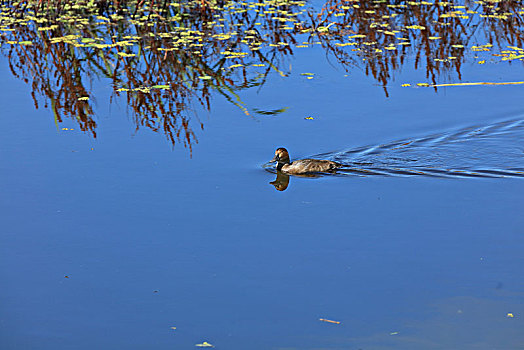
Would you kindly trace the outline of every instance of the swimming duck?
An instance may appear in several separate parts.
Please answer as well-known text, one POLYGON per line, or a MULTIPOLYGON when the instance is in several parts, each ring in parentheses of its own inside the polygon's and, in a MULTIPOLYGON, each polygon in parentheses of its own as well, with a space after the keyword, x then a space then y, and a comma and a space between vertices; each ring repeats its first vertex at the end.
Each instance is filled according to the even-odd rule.
POLYGON ((303 174, 319 172, 328 172, 333 171, 341 167, 342 164, 327 160, 307 159, 303 159, 290 162, 289 154, 287 150, 281 147, 275 151, 275 157, 270 161, 272 162, 277 161, 277 170, 290 174, 303 174))

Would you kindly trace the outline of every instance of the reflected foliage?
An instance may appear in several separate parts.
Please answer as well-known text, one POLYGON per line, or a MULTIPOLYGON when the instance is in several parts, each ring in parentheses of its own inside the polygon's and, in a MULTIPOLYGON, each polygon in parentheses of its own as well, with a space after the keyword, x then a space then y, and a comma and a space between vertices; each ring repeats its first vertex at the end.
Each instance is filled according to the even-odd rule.
POLYGON ((149 1, 39 1, 1 2, 0 29, 1 52, 6 56, 12 74, 31 85, 35 106, 43 105, 52 108, 57 125, 67 118, 74 119, 82 130, 96 136, 97 125, 93 105, 95 99, 93 85, 99 83, 111 86, 112 100, 125 99, 137 129, 146 128, 165 134, 171 143, 181 143, 190 149, 197 140, 194 130, 204 128, 195 111, 198 107, 209 111, 214 96, 223 96, 246 115, 274 115, 284 112, 285 108, 266 111, 251 108, 242 101, 242 90, 261 87, 273 73, 287 77, 291 72, 286 70, 288 59, 299 51, 319 44, 350 73, 358 69, 371 75, 382 85, 386 94, 396 72, 409 61, 417 69, 424 69, 431 86, 443 80, 462 79, 461 70, 466 61, 476 62, 486 55, 486 59, 496 62, 523 60, 523 1, 430 2, 329 0, 319 9, 305 9, 305 2, 280 0, 256 2, 196 0, 172 3, 149 1))
POLYGON ((461 80, 461 69, 466 60, 478 58, 480 52, 492 51, 494 45, 503 52, 492 56, 498 56, 505 60, 522 60, 524 32, 523 1, 444 1, 440 2, 414 1, 356 1, 328 0, 317 15, 311 17, 312 23, 311 29, 327 51, 335 56, 340 63, 349 71, 354 67, 362 67, 367 74, 371 74, 383 87, 387 96, 387 86, 393 78, 393 73, 401 68, 407 61, 412 61, 415 69, 425 69, 426 76, 433 85, 437 85, 439 78, 452 79, 453 72, 461 80))
POLYGON ((193 131, 196 115, 190 115, 195 103, 209 111, 212 93, 218 93, 235 105, 246 115, 251 115, 237 92, 245 89, 263 85, 271 70, 286 75, 278 69, 283 58, 292 53, 291 46, 294 42, 294 27, 287 26, 277 15, 283 11, 298 11, 300 2, 286 1, 257 4, 254 11, 249 10, 254 6, 229 2, 211 5, 203 1, 157 5, 153 2, 146 4, 142 1, 123 4, 104 2, 76 5, 72 7, 55 6, 40 2, 34 6, 4 6, 1 25, 2 52, 7 56, 12 73, 32 85, 32 95, 37 108, 40 96, 53 110, 57 124, 67 117, 78 120, 81 129, 96 135, 96 122, 93 115, 91 87, 95 79, 102 81, 110 79, 114 98, 123 96, 130 108, 137 128, 144 127, 163 132, 172 143, 181 142, 190 149, 196 138, 193 131))

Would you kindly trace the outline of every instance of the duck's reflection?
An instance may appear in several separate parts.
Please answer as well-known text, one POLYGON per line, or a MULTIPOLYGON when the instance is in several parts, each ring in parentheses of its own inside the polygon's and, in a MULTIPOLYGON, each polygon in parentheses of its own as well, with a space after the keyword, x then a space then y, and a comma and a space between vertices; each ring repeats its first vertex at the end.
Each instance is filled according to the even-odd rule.
MULTIPOLYGON (((276 173, 277 177, 274 181, 270 182, 278 191, 283 191, 287 189, 289 185, 290 179, 290 175, 287 174, 277 169, 276 173)), ((296 177, 307 178, 317 178, 321 176, 321 173, 311 173, 307 174, 293 174, 292 176, 296 177)))
POLYGON ((281 191, 282 191, 286 190, 289 184, 290 178, 290 176, 280 171, 277 171, 277 176, 275 180, 269 183, 274 186, 276 190, 281 191))

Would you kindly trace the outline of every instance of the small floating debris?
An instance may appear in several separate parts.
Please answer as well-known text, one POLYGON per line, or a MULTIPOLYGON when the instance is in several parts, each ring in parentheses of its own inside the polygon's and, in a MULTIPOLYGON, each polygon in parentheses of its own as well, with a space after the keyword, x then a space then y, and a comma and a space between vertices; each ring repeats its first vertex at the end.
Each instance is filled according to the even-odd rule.
POLYGON ((211 344, 206 341, 203 341, 205 342, 199 344, 195 344, 196 347, 209 347, 214 348, 214 345, 211 344))
POLYGON ((467 86, 488 85, 520 85, 524 84, 524 81, 517 81, 513 82, 479 82, 459 83, 454 83, 429 85, 429 83, 428 86, 433 87, 438 87, 459 86, 467 86))
POLYGON ((400 333, 396 331, 394 332, 390 332, 390 335, 394 336, 392 335, 397 335, 400 333))
POLYGON ((176 327, 170 327, 170 329, 175 330, 176 330, 176 327))
POLYGON ((311 116, 307 116, 309 117, 306 117, 303 119, 308 120, 312 120, 315 118, 311 116))
POLYGON ((313 79, 315 74, 313 73, 300 73, 300 75, 304 76, 309 80, 313 79))
POLYGON ((341 322, 327 319, 321 318, 320 317, 319 321, 335 324, 341 324, 341 322))
POLYGON ((507 313, 506 317, 511 318, 515 317, 514 316, 514 314, 512 313, 507 313))

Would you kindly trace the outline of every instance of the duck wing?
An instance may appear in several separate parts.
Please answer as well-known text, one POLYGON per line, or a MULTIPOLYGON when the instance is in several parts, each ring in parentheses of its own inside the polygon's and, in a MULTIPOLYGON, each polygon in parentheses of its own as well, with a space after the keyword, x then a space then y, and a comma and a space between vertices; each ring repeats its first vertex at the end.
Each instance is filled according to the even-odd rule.
POLYGON ((335 162, 327 160, 307 159, 300 159, 302 160, 297 160, 293 162, 288 166, 286 167, 285 171, 287 172, 299 174, 302 173, 327 172, 332 171, 340 167, 342 165, 335 162))

